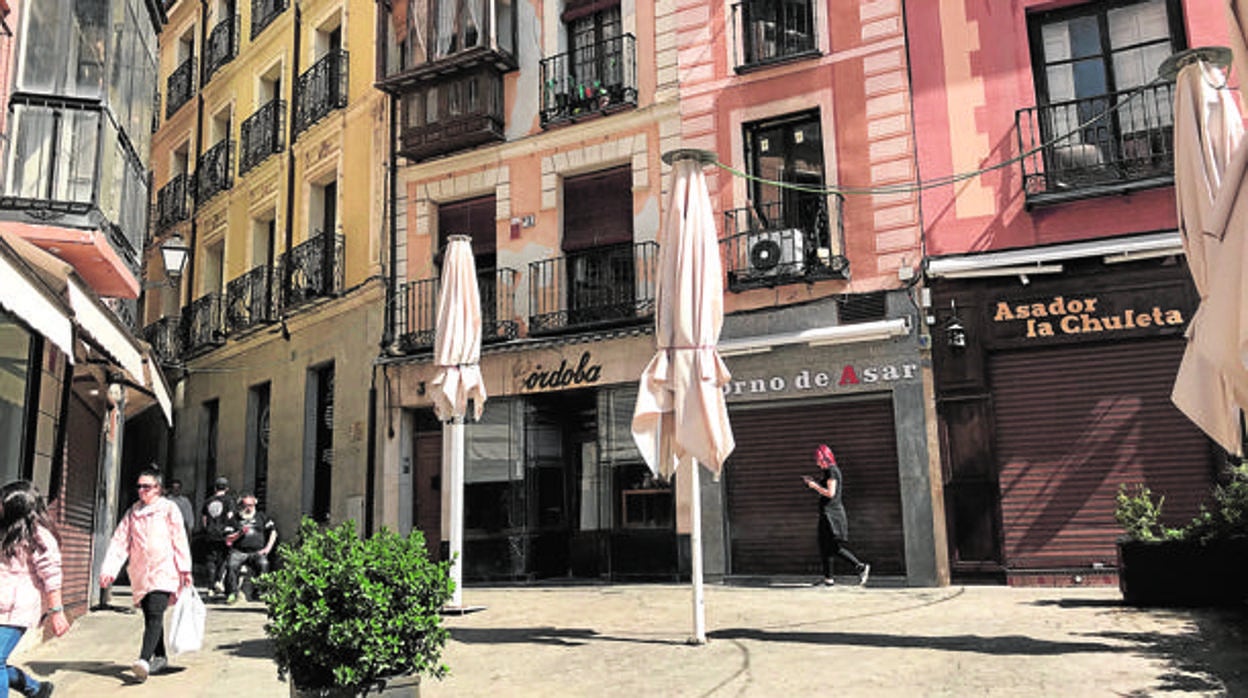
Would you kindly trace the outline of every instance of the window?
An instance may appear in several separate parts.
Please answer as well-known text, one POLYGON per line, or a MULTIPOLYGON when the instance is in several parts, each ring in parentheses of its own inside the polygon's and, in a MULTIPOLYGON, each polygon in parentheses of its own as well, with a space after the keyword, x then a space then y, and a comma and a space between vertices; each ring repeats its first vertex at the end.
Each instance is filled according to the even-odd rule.
MULTIPOLYGON (((568 22, 569 39, 572 46, 572 77, 575 84, 592 89, 596 92, 608 85, 619 85, 624 83, 621 35, 621 13, 618 5, 588 15, 576 16, 568 22)), ((565 13, 565 18, 573 13, 565 13)))
POLYGON ((816 51, 815 40, 814 19, 810 0, 746 0, 733 8, 741 10, 741 49, 743 53, 743 65, 763 64, 786 58, 804 55, 816 51))
POLYGON ((264 508, 267 502, 268 459, 270 427, 270 404, 271 384, 267 382, 252 387, 248 390, 246 455, 248 467, 248 473, 244 480, 248 481, 260 507, 264 508))
POLYGON ((28 406, 34 386, 30 378, 32 366, 37 372, 40 364, 32 359, 38 340, 0 309, 0 476, 7 482, 29 476, 28 464, 29 448, 33 442, 29 440, 27 417, 31 411, 28 406))
POLYGON ((632 168, 624 166, 600 172, 567 178, 564 183, 564 230, 563 249, 567 253, 569 296, 567 300, 570 325, 632 315, 636 298, 636 280, 633 244, 632 168))
POLYGON ((108 16, 109 0, 40 0, 22 5, 26 29, 18 35, 23 38, 18 60, 17 90, 21 91, 95 99, 100 98, 104 82, 105 51, 111 31, 111 23, 108 16))
POLYGON ((13 142, 6 185, 6 194, 20 198, 91 204, 94 196, 96 157, 98 146, 100 112, 96 110, 29 104, 15 102, 11 107, 13 115, 13 142))
POLYGON ((496 265, 496 207, 494 194, 472 199, 440 205, 438 211, 438 232, 439 236, 438 255, 439 262, 451 234, 466 234, 470 236, 477 271, 493 270, 496 265))
MULTIPOLYGON (((820 115, 815 111, 745 125, 746 156, 750 174, 762 180, 818 190, 825 187, 823 151, 820 115)), ((765 231, 786 230, 801 231, 794 239, 781 241, 782 260, 791 256, 794 264, 801 265, 819 250, 831 248, 828 226, 827 197, 821 194, 754 180, 750 199, 750 214, 758 219, 758 225, 751 227, 765 231), (789 245, 796 245, 796 249, 789 249, 789 245)))
MULTIPOLYGON (((1172 84, 1153 84, 1160 63, 1184 45, 1182 24, 1177 0, 1139 0, 1132 2, 1092 3, 1031 16, 1030 38, 1039 107, 1019 113, 1025 143, 1055 143, 1045 149, 1045 190, 1172 175, 1172 84)), ((1029 182, 1029 193, 1036 191, 1038 184, 1029 182)))
POLYGON ((309 237, 313 237, 323 233, 330 235, 337 234, 337 181, 336 174, 323 184, 312 186, 309 202, 309 237))
POLYGON ((334 390, 335 374, 334 365, 330 363, 310 370, 308 376, 307 404, 305 423, 305 451, 308 455, 305 461, 303 511, 319 523, 328 522, 331 512, 332 482, 334 459, 334 390))

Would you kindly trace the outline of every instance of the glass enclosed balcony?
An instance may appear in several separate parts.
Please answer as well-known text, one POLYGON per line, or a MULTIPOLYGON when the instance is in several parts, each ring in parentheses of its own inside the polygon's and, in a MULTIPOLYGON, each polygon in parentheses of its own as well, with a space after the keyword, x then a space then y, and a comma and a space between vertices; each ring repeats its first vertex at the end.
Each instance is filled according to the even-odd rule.
POLYGON ((419 85, 403 97, 400 154, 415 161, 504 140, 503 91, 502 76, 486 67, 442 82, 419 85))
POLYGON ((377 5, 383 16, 378 24, 380 35, 378 45, 382 75, 378 85, 388 92, 403 93, 419 82, 440 79, 461 70, 469 70, 484 65, 500 73, 516 69, 516 15, 513 0, 391 0, 377 5))

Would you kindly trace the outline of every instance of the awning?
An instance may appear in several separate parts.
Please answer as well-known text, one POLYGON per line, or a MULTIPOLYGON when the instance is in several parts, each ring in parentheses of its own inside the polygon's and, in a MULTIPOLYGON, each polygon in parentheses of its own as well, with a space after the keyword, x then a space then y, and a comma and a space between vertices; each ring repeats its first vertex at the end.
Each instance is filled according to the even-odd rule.
POLYGON ((1184 254, 1180 232, 1176 230, 1164 232, 1004 251, 932 257, 927 261, 927 274, 932 277, 954 278, 980 276, 1007 276, 1032 273, 1059 273, 1063 270, 1059 262, 1081 258, 1102 257, 1106 263, 1123 262, 1154 257, 1184 254))
POLYGON ((0 295, 0 307, 18 318, 55 345, 73 362, 73 326, 68 309, 60 298, 55 296, 23 262, 21 257, 8 243, 7 239, 0 237, 0 295))
POLYGON ((820 327, 794 332, 780 333, 724 340, 718 341, 717 348, 722 357, 726 357, 769 352, 773 347, 795 344, 806 344, 813 347, 840 344, 877 341, 908 335, 910 331, 910 320, 904 317, 877 321, 820 327))

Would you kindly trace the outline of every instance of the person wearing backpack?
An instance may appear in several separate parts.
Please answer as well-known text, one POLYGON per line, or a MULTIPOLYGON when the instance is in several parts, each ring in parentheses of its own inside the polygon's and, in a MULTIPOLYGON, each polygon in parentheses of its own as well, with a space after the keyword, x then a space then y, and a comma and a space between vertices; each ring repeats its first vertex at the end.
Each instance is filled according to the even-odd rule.
POLYGON ((209 587, 218 594, 225 594, 225 580, 229 550, 225 535, 233 528, 236 504, 234 497, 230 492, 228 479, 224 477, 217 477, 214 483, 214 493, 204 503, 201 509, 201 526, 205 534, 207 542, 208 568, 210 575, 209 587))

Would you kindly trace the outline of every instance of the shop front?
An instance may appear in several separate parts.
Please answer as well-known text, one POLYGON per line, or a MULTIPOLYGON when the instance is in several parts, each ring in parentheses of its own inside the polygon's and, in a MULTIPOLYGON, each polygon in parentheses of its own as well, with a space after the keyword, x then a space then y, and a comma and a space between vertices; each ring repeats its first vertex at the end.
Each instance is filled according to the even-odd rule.
POLYGON ((1014 584, 1114 583, 1115 541, 1122 531, 1114 519, 1114 498, 1120 485, 1140 483, 1165 496, 1165 520, 1173 525, 1188 521, 1208 493, 1220 458, 1215 446, 1171 404, 1170 393, 1185 346, 1184 331, 1198 303, 1185 266, 1171 258, 1111 265, 1100 257, 1064 259, 1062 274, 1032 275, 1025 285, 1016 274, 970 280, 935 279, 933 289, 938 322, 934 352, 938 415, 942 434, 950 548, 955 578, 985 577, 1014 584))

